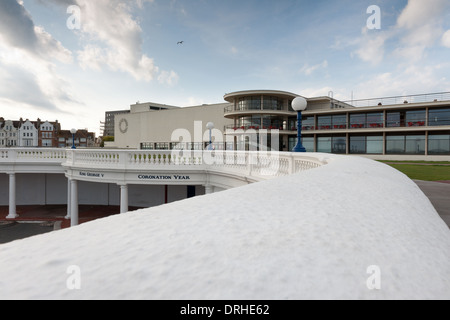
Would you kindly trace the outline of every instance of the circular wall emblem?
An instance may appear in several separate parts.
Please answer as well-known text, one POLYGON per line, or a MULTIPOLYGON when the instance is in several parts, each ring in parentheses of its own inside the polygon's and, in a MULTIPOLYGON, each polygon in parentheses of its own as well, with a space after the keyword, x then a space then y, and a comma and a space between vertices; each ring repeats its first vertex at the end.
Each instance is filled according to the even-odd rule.
POLYGON ((128 121, 125 119, 121 119, 119 123, 119 128, 121 133, 125 134, 128 130, 128 121))

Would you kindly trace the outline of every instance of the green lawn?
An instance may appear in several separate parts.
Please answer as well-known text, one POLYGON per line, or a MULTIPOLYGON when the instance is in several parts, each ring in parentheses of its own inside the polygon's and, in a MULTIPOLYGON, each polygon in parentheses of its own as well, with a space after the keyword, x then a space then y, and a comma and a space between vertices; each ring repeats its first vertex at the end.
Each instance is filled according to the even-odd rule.
POLYGON ((411 163, 413 164, 388 164, 391 166, 407 175, 411 179, 416 180, 433 181, 446 180, 450 180, 450 166, 441 165, 437 164, 429 165, 423 165, 417 164, 411 163))

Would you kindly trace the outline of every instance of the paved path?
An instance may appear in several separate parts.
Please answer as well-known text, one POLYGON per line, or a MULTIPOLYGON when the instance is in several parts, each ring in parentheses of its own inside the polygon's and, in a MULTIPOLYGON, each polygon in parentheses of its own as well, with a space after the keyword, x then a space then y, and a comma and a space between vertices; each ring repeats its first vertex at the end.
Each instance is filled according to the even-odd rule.
POLYGON ((41 234, 54 231, 54 223, 20 223, 12 222, 6 223, 4 222, 0 224, 0 245, 17 240, 22 239, 41 234))
POLYGON ((447 224, 450 228, 450 183, 446 182, 435 182, 423 181, 415 180, 416 183, 430 200, 441 217, 447 224))

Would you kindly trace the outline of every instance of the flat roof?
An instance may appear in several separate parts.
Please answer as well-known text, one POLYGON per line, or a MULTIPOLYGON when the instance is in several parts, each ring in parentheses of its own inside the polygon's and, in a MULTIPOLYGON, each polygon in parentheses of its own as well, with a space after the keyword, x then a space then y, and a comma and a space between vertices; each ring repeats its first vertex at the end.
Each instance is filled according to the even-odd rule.
POLYGON ((239 91, 225 94, 224 99, 225 100, 229 102, 233 102, 232 101, 231 99, 236 97, 243 96, 264 95, 268 95, 280 97, 285 97, 290 98, 301 97, 300 95, 289 92, 276 90, 248 90, 244 91, 239 91))

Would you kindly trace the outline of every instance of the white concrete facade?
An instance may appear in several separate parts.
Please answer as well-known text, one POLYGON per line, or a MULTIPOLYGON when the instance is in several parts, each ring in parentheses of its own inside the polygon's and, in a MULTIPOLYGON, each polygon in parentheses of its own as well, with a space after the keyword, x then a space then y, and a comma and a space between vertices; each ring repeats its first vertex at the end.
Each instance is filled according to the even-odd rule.
POLYGON ((207 122, 213 122, 216 129, 222 132, 225 126, 233 124, 231 120, 224 118, 224 107, 230 104, 224 103, 222 104, 208 105, 184 108, 180 108, 158 111, 151 111, 145 112, 140 109, 138 111, 127 114, 117 115, 115 121, 115 141, 114 146, 121 149, 140 149, 142 143, 150 142, 155 143, 166 143, 171 141, 172 137, 180 128, 188 131, 191 137, 191 142, 203 143, 208 142, 208 133, 206 127, 207 122))

